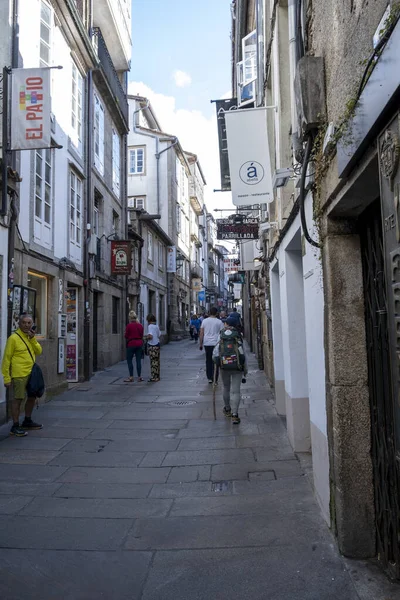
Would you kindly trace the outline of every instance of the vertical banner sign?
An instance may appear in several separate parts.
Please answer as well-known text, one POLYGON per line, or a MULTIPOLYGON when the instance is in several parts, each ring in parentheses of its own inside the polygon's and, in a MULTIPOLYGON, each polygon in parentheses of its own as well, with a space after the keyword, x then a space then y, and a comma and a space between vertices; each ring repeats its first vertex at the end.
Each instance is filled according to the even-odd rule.
POLYGON ((174 246, 168 246, 167 249, 167 273, 176 273, 176 247, 174 246))
POLYGON ((237 206, 246 206, 264 203, 269 203, 273 201, 273 193, 272 178, 267 131, 267 115, 266 108, 254 108, 256 109, 240 110, 225 113, 228 147, 229 163, 233 204, 237 206))
POLYGON ((132 269, 131 258, 131 241, 111 241, 111 274, 130 274, 132 269))
POLYGON ((51 124, 50 117, 51 107, 50 84, 50 68, 34 68, 32 69, 13 69, 11 77, 11 150, 27 150, 45 148, 49 148, 51 144, 51 124))
POLYGON ((78 292, 77 288, 67 288, 67 299, 66 303, 67 309, 67 320, 66 353, 66 375, 67 381, 76 382, 78 381, 78 330, 77 326, 78 318, 78 292))
POLYGON ((216 103, 217 121, 219 145, 220 164, 221 184, 221 191, 231 191, 231 184, 229 166, 226 130, 225 115, 226 111, 230 111, 237 110, 237 99, 235 98, 224 100, 217 100, 216 103))

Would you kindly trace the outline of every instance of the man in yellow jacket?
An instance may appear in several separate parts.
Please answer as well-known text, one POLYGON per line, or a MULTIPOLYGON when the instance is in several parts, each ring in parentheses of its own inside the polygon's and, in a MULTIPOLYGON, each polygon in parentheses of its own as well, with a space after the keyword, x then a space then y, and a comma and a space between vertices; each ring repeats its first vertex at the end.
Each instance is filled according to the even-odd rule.
POLYGON ((32 412, 35 404, 36 398, 27 398, 25 405, 25 419, 20 427, 19 421, 20 411, 22 402, 25 398, 27 385, 32 369, 36 355, 42 354, 42 348, 36 339, 34 331, 32 331, 33 321, 32 316, 24 314, 20 316, 19 323, 19 327, 7 340, 2 363, 2 373, 5 387, 9 387, 13 384, 14 393, 14 397, 11 408, 13 423, 9 434, 20 437, 28 435, 26 430, 34 430, 41 429, 42 425, 34 422, 32 419, 32 412))

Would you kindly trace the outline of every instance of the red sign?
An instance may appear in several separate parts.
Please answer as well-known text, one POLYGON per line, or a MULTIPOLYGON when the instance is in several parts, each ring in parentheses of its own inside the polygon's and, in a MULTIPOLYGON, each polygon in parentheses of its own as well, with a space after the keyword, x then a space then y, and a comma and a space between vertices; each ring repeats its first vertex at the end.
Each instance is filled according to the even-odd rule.
POLYGON ((112 274, 127 274, 131 273, 132 266, 131 263, 131 241, 111 241, 111 270, 112 274))

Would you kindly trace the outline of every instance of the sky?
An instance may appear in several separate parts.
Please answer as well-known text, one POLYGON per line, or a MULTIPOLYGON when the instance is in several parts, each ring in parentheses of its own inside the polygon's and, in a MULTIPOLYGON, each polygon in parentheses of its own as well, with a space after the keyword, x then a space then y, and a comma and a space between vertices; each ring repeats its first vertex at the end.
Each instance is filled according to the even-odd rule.
MULTIPOLYGON (((129 78, 129 93, 143 95, 149 99, 164 131, 178 137, 183 148, 198 155, 207 183, 205 191, 206 204, 209 211, 219 208, 233 208, 230 192, 212 192, 220 187, 219 154, 215 104, 210 104, 212 99, 231 97, 231 44, 230 40, 231 24, 230 0, 132 0, 132 63, 129 78)), ((228 216, 221 213, 214 213, 215 217, 228 216)))

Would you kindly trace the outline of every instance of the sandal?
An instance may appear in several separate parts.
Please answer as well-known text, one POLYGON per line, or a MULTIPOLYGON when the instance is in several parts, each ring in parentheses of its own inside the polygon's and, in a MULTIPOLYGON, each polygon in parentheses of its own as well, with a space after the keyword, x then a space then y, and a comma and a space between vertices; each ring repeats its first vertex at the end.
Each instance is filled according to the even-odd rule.
POLYGON ((124 382, 134 382, 134 378, 133 377, 131 378, 124 379, 124 382))
POLYGON ((139 382, 143 382, 143 378, 142 377, 138 377, 137 381, 139 382))
POLYGON ((150 382, 158 382, 161 380, 159 379, 153 379, 151 378, 147 381, 150 382))

